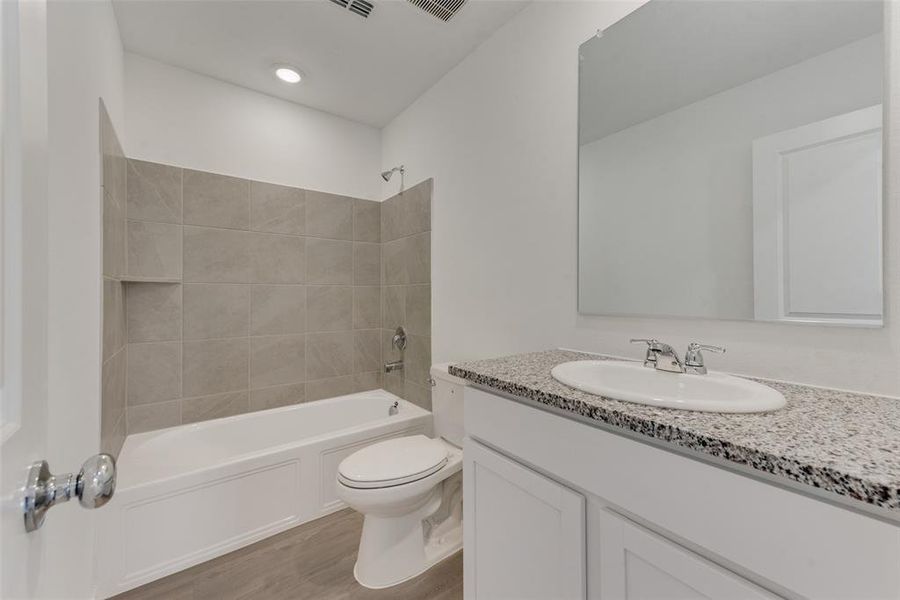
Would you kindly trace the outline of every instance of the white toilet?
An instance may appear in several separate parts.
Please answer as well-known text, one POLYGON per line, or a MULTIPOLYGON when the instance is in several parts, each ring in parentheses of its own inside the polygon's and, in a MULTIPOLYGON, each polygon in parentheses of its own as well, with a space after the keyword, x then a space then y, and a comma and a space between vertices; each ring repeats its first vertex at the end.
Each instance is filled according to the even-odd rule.
POLYGON ((365 517, 354 575, 360 584, 369 588, 386 588, 415 577, 462 548, 462 460, 463 412, 462 393, 465 381, 450 375, 444 364, 431 367, 434 438, 418 435, 386 440, 359 450, 342 461, 338 467, 337 492, 341 499, 365 517))

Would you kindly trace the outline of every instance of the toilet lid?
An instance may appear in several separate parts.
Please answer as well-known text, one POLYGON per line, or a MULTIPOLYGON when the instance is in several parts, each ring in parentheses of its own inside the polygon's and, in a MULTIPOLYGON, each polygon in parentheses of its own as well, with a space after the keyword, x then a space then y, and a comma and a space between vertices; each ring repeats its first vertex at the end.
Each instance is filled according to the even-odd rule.
POLYGON ((437 471, 446 464, 448 453, 446 446, 440 441, 421 435, 415 435, 379 442, 358 451, 343 460, 338 467, 338 476, 340 481, 349 487, 360 488, 370 488, 387 487, 407 483, 421 479, 437 471))

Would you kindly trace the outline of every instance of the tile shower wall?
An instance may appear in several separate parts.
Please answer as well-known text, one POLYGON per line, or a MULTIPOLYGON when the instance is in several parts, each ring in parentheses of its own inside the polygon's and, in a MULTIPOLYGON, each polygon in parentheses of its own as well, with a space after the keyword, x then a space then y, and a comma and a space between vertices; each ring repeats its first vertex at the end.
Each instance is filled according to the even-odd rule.
POLYGON ((128 278, 156 282, 128 283, 126 293, 127 337, 127 429, 132 433, 286 405, 381 387, 381 232, 380 203, 129 159, 127 165, 128 278))
POLYGON ((382 258, 382 324, 382 351, 385 361, 398 360, 402 355, 390 344, 395 328, 402 323, 408 336, 408 344, 403 356, 405 364, 404 370, 385 375, 383 388, 427 409, 431 410, 431 388, 429 384, 431 359, 431 212, 432 180, 428 180, 383 202, 381 207, 382 258))
POLYGON ((100 102, 100 139, 102 158, 101 198, 103 219, 102 255, 103 290, 101 416, 101 451, 117 455, 124 441, 126 430, 126 339, 124 293, 122 279, 126 270, 126 158, 105 108, 100 102))

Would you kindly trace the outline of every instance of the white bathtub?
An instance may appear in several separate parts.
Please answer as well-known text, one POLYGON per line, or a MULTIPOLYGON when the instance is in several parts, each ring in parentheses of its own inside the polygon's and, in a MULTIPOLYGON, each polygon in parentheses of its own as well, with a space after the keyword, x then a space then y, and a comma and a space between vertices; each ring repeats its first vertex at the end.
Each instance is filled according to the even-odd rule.
POLYGON ((118 459, 118 481, 114 499, 98 514, 99 596, 108 597, 236 549, 276 533, 343 508, 335 493, 336 468, 342 459, 358 449, 381 439, 420 433, 431 435, 431 414, 383 390, 379 390, 128 436, 118 459), (394 401, 399 402, 399 413, 390 417, 387 410, 394 401))

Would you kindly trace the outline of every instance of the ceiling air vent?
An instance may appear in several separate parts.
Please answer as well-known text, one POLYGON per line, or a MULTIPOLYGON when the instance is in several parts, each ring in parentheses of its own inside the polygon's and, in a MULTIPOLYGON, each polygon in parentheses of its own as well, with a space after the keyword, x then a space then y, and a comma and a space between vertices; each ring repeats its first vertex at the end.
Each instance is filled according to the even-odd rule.
POLYGON ((450 20, 462 7, 466 2, 466 0, 407 0, 413 5, 446 22, 450 20))
POLYGON ((369 16, 374 8, 374 4, 366 0, 330 0, 335 4, 359 15, 365 18, 369 16))

